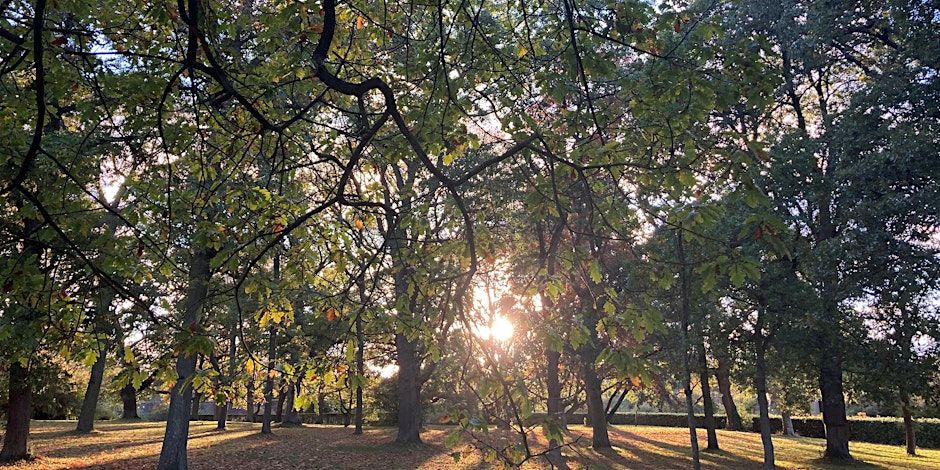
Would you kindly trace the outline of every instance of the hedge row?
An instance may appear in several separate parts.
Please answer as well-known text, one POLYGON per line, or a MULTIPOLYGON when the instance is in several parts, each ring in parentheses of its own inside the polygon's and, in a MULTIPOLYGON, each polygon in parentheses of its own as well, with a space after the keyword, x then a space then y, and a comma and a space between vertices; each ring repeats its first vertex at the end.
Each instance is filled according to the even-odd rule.
MULTIPOLYGON (((628 414, 615 414, 610 421, 611 424, 622 425, 638 425, 672 427, 687 427, 688 424, 687 415, 680 413, 646 413, 628 414)), ((572 424, 589 424, 589 420, 586 413, 571 413, 567 415, 567 423, 572 424)), ((726 418, 723 416, 715 416, 716 426, 720 428, 725 428, 726 418)), ((697 428, 705 428, 704 416, 695 416, 697 428)), ((537 422, 544 419, 545 414, 535 414, 532 418, 532 422, 537 422)))
MULTIPOLYGON (((849 418, 850 439, 854 441, 898 445, 903 445, 905 441, 903 422, 898 418, 849 418)), ((681 413, 646 413, 628 414, 616 414, 611 420, 611 424, 677 427, 686 427, 688 423, 686 415, 681 413)), ((915 420, 915 431, 917 447, 940 448, 940 420, 935 419, 915 420)), ((799 436, 821 438, 825 437, 824 425, 820 417, 792 417, 794 429, 799 436)), ((570 425, 587 423, 585 413, 572 413, 567 416, 567 421, 570 425)), ((782 433, 782 421, 780 417, 771 418, 771 428, 774 433, 782 433)), ((716 416, 716 426, 724 429, 726 421, 725 416, 716 416)), ((695 419, 697 428, 704 428, 704 416, 697 415, 695 419)), ((751 431, 759 432, 758 418, 752 418, 751 431)), ((544 419, 544 415, 537 415, 532 417, 532 423, 544 419)))
MULTIPOLYGON (((905 445, 905 435, 903 422, 897 418, 849 418, 849 425, 850 440, 854 441, 898 445, 905 445)), ((915 437, 917 446, 927 448, 940 448, 940 420, 915 420, 915 437)), ((793 417, 792 422, 795 431, 799 436, 821 438, 825 438, 825 427, 820 417, 793 417)), ((771 418, 771 428, 774 433, 782 433, 782 420, 778 418, 771 418)), ((751 428, 752 432, 759 432, 759 423, 758 418, 753 418, 751 428)))

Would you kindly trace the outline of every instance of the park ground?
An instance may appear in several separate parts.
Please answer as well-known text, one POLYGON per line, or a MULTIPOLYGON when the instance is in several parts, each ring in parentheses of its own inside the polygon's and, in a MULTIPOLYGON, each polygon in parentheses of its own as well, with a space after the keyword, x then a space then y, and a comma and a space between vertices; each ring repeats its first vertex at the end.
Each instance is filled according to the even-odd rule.
MULTIPOLYGON (((351 428, 307 425, 301 428, 275 428, 274 436, 260 436, 258 424, 230 422, 228 431, 216 432, 214 423, 201 422, 191 425, 189 449, 190 469, 208 469, 305 469, 310 468, 387 470, 392 469, 489 469, 479 453, 471 451, 465 440, 452 448, 443 444, 454 428, 430 427, 423 435, 426 445, 403 448, 390 444, 396 430, 389 428, 367 428, 363 436, 353 436, 351 428), (463 456, 457 464, 451 454, 463 450, 463 456)), ((33 422, 30 445, 37 459, 2 468, 22 470, 80 469, 136 469, 153 468, 160 450, 164 424, 157 422, 99 422, 94 433, 87 435, 74 434, 74 422, 63 421, 33 422)), ((583 437, 565 451, 571 468, 690 469, 687 430, 676 428, 633 426, 614 426, 610 430, 614 448, 602 453, 589 448, 589 428, 574 426, 568 438, 583 437)), ((921 449, 918 457, 906 457, 903 447, 853 442, 852 451, 859 462, 848 465, 834 465, 820 460, 823 442, 819 439, 775 437, 777 463, 781 469, 940 469, 940 450, 921 449)), ((759 435, 751 433, 718 431, 722 451, 703 453, 703 467, 711 469, 740 468, 760 468, 761 446, 759 435)), ((545 446, 544 439, 537 437, 535 447, 545 446)), ((526 466, 530 468, 543 467, 543 461, 526 466)), ((699 433, 699 440, 704 442, 704 433, 699 433)))

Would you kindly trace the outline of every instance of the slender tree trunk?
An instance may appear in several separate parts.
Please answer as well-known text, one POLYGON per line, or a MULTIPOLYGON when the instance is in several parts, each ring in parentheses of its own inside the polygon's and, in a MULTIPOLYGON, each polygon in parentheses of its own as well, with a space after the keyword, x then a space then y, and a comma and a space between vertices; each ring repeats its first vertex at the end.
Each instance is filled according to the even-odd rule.
POLYGON ((255 405, 254 400, 255 384, 254 377, 252 376, 247 380, 246 387, 246 420, 249 422, 255 422, 255 405))
POLYGON ((395 443, 402 445, 421 443, 420 433, 421 419, 421 410, 418 383, 419 366, 415 341, 409 340, 403 333, 396 334, 397 360, 399 366, 398 377, 399 410, 398 417, 398 432, 395 443))
POLYGON ((217 425, 216 430, 222 431, 226 429, 229 408, 230 404, 229 401, 221 404, 216 403, 216 415, 217 425))
POLYGON ((321 386, 317 392, 317 411, 316 424, 325 424, 326 420, 325 416, 327 413, 327 408, 325 402, 325 394, 321 386))
MULTIPOLYGON (((546 342, 545 346, 546 368, 547 408, 548 419, 552 420, 562 429, 567 429, 567 421, 561 396, 562 389, 559 377, 561 352, 553 350, 552 346, 546 342)), ((546 291, 546 285, 555 276, 557 268, 557 251, 563 225, 562 223, 557 223, 551 232, 547 241, 544 236, 541 223, 537 223, 540 252, 540 256, 546 269, 546 279, 543 280, 540 294, 543 304, 543 311, 554 313, 556 309, 554 300, 546 291)), ((550 439, 548 445, 548 452, 547 457, 552 466, 564 468, 565 464, 561 450, 561 443, 556 439, 550 439)))
POLYGON ((916 456, 916 445, 914 423, 911 411, 910 400, 909 395, 905 392, 901 392, 901 404, 905 433, 906 452, 910 456, 916 456))
POLYGON ((195 393, 191 402, 190 416, 190 420, 194 421, 199 419, 199 412, 201 401, 202 395, 199 393, 195 393))
MULTIPOLYGON (((561 384, 559 379, 560 357, 560 352, 552 350, 546 346, 545 356, 546 354, 547 410, 548 417, 553 420, 563 429, 567 429, 567 423, 564 414, 564 410, 561 395, 561 384)), ((549 453, 548 458, 552 464, 558 466, 562 464, 562 456, 560 447, 561 443, 554 439, 549 441, 549 453)))
MULTIPOLYGON (((233 325, 230 333, 228 357, 229 358, 228 371, 228 375, 226 379, 228 385, 234 384, 236 369, 237 339, 237 333, 238 329, 237 325, 233 325)), ((232 400, 228 398, 222 406, 218 413, 217 430, 225 430, 229 411, 232 406, 232 400)))
POLYGON ((692 393, 691 378, 692 371, 689 347, 690 291, 690 278, 685 259, 682 227, 680 226, 676 232, 676 251, 680 269, 680 313, 681 330, 680 335, 680 349, 682 354, 684 375, 683 377, 687 416, 693 465, 693 470, 700 470, 701 467, 692 393))
POLYGON ((614 395, 611 395, 610 401, 608 403, 607 410, 607 420, 609 424, 612 421, 617 411, 623 402, 624 399, 631 389, 631 386, 627 385, 619 394, 619 396, 616 401, 616 403, 613 402, 614 398, 614 395))
MULTIPOLYGON (((177 379, 171 391, 165 435, 158 465, 158 470, 185 470, 188 466, 186 449, 188 439, 190 408, 192 402, 193 390, 189 379, 196 371, 197 354, 180 355, 176 365, 177 379)), ((207 251, 197 250, 192 253, 190 261, 189 284, 185 304, 183 327, 191 331, 197 331, 203 307, 207 297, 210 277, 209 261, 211 257, 207 251)))
POLYGON ((137 394, 138 392, 130 380, 124 387, 122 387, 119 393, 123 405, 122 412, 122 419, 139 419, 137 408, 137 394))
MULTIPOLYGON (((111 338, 105 340, 100 344, 101 348, 99 355, 91 370, 76 429, 79 433, 87 433, 93 430, 96 411, 108 355, 112 345, 111 338)), ((108 287, 101 287, 96 312, 95 323, 99 325, 100 333, 109 334, 114 332, 114 328, 110 326, 112 322, 110 316, 110 310, 114 296, 113 290, 108 287)))
POLYGON ((265 381, 264 392, 264 406, 262 418, 262 425, 261 434, 271 434, 272 409, 274 404, 274 380, 276 361, 276 349, 277 333, 276 326, 272 324, 269 328, 268 360, 267 377, 265 381))
POLYGON ((20 364, 16 359, 10 362, 9 375, 9 381, 7 411, 6 415, 7 419, 2 450, 0 450, 0 462, 9 462, 29 458, 27 445, 30 426, 32 391, 29 381, 28 369, 20 364))
MULTIPOLYGON (((286 413, 281 421, 283 425, 298 426, 302 425, 302 421, 298 410, 295 409, 296 398, 300 393, 300 389, 302 378, 304 374, 301 367, 299 367, 300 357, 299 351, 296 346, 291 345, 289 360, 293 370, 293 375, 286 376, 287 386, 285 402, 286 413)), ((302 325, 302 313, 304 309, 303 304, 296 300, 294 304, 295 320, 302 325)))
POLYGON ((276 411, 275 413, 274 422, 283 423, 283 414, 284 406, 286 399, 288 391, 285 386, 285 382, 286 381, 282 380, 278 388, 278 394, 276 411))
POLYGON ((302 421, 299 412, 295 408, 295 403, 296 397, 299 393, 300 378, 292 379, 293 380, 289 380, 287 393, 285 401, 285 412, 282 423, 285 425, 298 426, 302 424, 302 421))
POLYGON ((718 359, 718 367, 716 371, 716 377, 721 395, 723 405, 726 415, 726 429, 734 431, 739 431, 743 430, 742 421, 733 398, 731 387, 730 375, 728 367, 727 360, 719 356, 718 359))
POLYGON ((763 339, 760 339, 757 345, 756 371, 754 379, 759 408, 759 415, 760 431, 763 448, 763 464, 762 468, 765 470, 771 470, 775 468, 775 462, 774 449, 771 434, 771 427, 769 415, 769 406, 767 397, 766 370, 764 355, 764 348, 763 339))
POLYGON ((782 424, 784 435, 789 436, 796 436, 791 414, 789 410, 785 409, 781 411, 781 416, 782 424))
POLYGON ((585 386, 585 391, 587 398, 588 411, 592 429, 592 447, 595 449, 606 448, 611 448, 607 427, 606 414, 603 401, 601 380, 597 374, 594 361, 585 360, 582 365, 583 369, 583 375, 585 386))
POLYGON ((75 431, 82 433, 89 433, 93 430, 95 417, 97 409, 97 405, 107 360, 107 355, 110 348, 110 341, 106 341, 101 345, 102 349, 99 353, 99 355, 91 369, 89 378, 79 417, 75 431))
POLYGON ((823 352, 820 360, 819 381, 822 398, 822 410, 826 433, 826 443, 825 458, 840 460, 852 460, 849 451, 849 435, 843 387, 841 358, 832 348, 823 352))
MULTIPOLYGON (((364 336, 363 338, 361 310, 355 320, 357 342, 356 357, 356 371, 357 377, 355 391, 355 416, 354 421, 355 425, 354 434, 358 435, 363 433, 363 394, 362 381, 365 377, 364 364, 364 336)), ((361 287, 360 292, 361 301, 364 294, 361 287)))
POLYGON ((709 381, 709 373, 704 338, 703 338, 699 353, 699 371, 705 418, 705 424, 707 432, 707 450, 715 451, 719 450, 714 413, 714 408, 709 381))

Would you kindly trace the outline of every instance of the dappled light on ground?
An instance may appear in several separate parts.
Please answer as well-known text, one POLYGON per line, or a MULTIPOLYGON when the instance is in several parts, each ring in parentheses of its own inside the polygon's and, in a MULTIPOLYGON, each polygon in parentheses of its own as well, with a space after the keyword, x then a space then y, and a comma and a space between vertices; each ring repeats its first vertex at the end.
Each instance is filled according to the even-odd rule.
MULTIPOLYGON (((432 427, 423 432, 424 445, 403 448, 391 444, 396 432, 391 428, 370 428, 361 436, 352 436, 352 429, 335 426, 305 426, 301 428, 276 428, 272 437, 258 435, 260 424, 229 423, 227 431, 216 431, 214 422, 198 422, 191 425, 189 460, 191 469, 237 468, 242 470, 267 469, 347 468, 352 469, 470 469, 491 468, 467 445, 468 439, 452 448, 446 447, 443 441, 454 428, 432 427), (464 456, 456 464, 450 454, 462 450, 464 456)), ((3 468, 35 470, 152 468, 156 463, 163 435, 163 422, 127 422, 97 423, 97 432, 87 435, 73 433, 74 422, 35 422, 31 433, 33 449, 39 459, 3 468)), ((595 450, 590 448, 590 431, 582 426, 573 426, 567 437, 573 444, 566 449, 567 462, 573 468, 683 469, 690 466, 687 430, 679 428, 632 426, 610 427, 613 449, 595 450)), ((823 443, 820 439, 775 437, 778 466, 787 469, 940 469, 940 450, 922 450, 917 458, 906 457, 902 447, 853 442, 852 452, 861 462, 847 466, 832 465, 820 460, 823 443)), ((718 431, 722 451, 702 453, 703 468, 713 469, 736 468, 760 468, 761 446, 758 434, 718 431)), ((480 437, 491 442, 498 440, 508 442, 511 436, 500 430, 480 437)), ((532 436, 533 451, 543 450, 546 443, 542 436, 532 436)), ((547 468, 546 462, 536 459, 524 468, 547 468)), ((702 431, 698 437, 704 442, 705 437, 702 431)))

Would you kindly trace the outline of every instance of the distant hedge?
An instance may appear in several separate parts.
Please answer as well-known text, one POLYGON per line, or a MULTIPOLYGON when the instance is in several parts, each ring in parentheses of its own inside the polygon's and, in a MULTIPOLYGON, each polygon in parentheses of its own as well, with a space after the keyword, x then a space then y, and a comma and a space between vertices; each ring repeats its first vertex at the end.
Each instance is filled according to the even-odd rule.
MULTIPOLYGON (((849 426, 850 440, 854 441, 898 445, 904 445, 905 437, 902 419, 886 417, 884 418, 849 418, 849 426)), ((940 420, 934 419, 920 419, 915 421, 915 436, 917 446, 927 448, 940 448, 940 420)), ((821 438, 825 437, 824 425, 820 417, 794 417, 792 420, 794 429, 800 436, 821 438)), ((782 420, 778 418, 771 418, 771 428, 774 433, 782 432, 782 420)), ((753 418, 751 428, 752 432, 759 432, 759 425, 758 418, 753 418)))
MULTIPOLYGON (((680 413, 645 413, 631 414, 627 413, 625 414, 615 414, 611 420, 611 424, 624 425, 638 425, 672 427, 686 427, 688 422, 686 414, 680 413)), ((570 424, 584 424, 587 417, 586 413, 571 413, 567 415, 567 422, 570 424)), ((718 428, 724 428, 726 421, 725 416, 715 416, 716 424, 718 428)), ((697 428, 705 428, 704 416, 699 415, 695 416, 697 428)), ((544 414, 535 414, 532 419, 533 423, 544 418, 544 414)))
MULTIPOLYGON (((849 418, 850 440, 864 442, 898 445, 903 445, 905 441, 903 423, 900 418, 849 418)), ((686 427, 688 422, 685 413, 646 413, 632 414, 615 414, 611 424, 675 427, 686 427)), ((915 421, 916 443, 918 447, 929 448, 940 448, 940 419, 919 419, 915 421)), ((792 417, 794 429, 799 436, 821 438, 825 437, 824 426, 820 417, 792 417)), ((567 416, 568 424, 585 424, 586 413, 574 413, 567 416)), ((771 428, 774 433, 782 433, 782 419, 774 416, 771 420, 771 428)), ((715 416, 717 428, 725 428, 726 416, 715 416)), ((704 429, 704 416, 696 415, 696 427, 704 429)), ((758 418, 752 418, 751 431, 759 432, 758 418)), ((544 418, 544 415, 533 416, 532 423, 544 418)))

